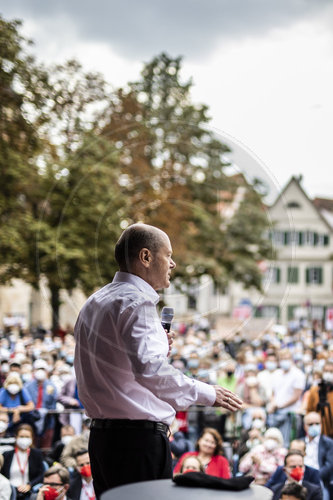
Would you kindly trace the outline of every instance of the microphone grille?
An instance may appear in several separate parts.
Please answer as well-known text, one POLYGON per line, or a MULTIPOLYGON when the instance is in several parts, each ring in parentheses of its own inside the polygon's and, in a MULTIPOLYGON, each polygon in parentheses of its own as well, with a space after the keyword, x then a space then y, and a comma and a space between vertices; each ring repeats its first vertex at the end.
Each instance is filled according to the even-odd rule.
POLYGON ((174 309, 171 307, 163 307, 161 314, 161 316, 162 322, 169 323, 171 323, 173 319, 174 315, 174 309))

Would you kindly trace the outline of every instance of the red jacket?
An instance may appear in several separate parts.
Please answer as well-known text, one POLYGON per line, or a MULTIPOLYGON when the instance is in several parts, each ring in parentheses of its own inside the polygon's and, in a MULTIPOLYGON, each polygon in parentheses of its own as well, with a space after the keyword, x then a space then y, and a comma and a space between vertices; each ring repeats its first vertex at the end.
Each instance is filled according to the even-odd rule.
MULTIPOLYGON (((213 476, 225 479, 229 479, 231 476, 228 462, 226 458, 220 455, 215 455, 208 464, 205 470, 205 473, 213 476)), ((174 469, 174 473, 180 473, 183 461, 186 457, 191 456, 198 456, 199 452, 195 451, 196 452, 188 452, 183 454, 179 459, 174 469)))

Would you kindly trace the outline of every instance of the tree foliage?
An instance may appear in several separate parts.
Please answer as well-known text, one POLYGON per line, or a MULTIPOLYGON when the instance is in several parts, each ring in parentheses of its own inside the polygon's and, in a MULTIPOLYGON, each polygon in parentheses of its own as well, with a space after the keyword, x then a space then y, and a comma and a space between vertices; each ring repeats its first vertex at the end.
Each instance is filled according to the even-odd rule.
POLYGON ((80 287, 87 293, 111 280, 116 269, 112 249, 122 227, 133 222, 141 221, 161 227, 170 235, 177 263, 177 275, 182 283, 194 284, 203 274, 209 274, 218 283, 225 284, 231 279, 242 281, 247 286, 260 286, 260 274, 256 263, 270 251, 262 236, 266 223, 260 195, 243 179, 246 195, 232 218, 225 218, 223 208, 239 189, 239 183, 226 174, 225 145, 219 141, 210 128, 207 105, 193 103, 191 97, 192 82, 181 79, 181 59, 161 54, 145 65, 140 79, 111 94, 107 84, 99 74, 85 72, 76 60, 50 68, 42 68, 28 55, 27 41, 19 35, 19 22, 0 19, 0 165, 3 182, 0 189, 0 278, 3 283, 18 276, 37 287, 41 276, 46 276, 52 295, 53 323, 57 326, 60 290, 80 287))
POLYGON ((219 141, 210 128, 207 106, 193 103, 191 99, 191 81, 183 82, 181 78, 181 58, 172 58, 163 53, 144 66, 140 80, 130 84, 127 89, 120 89, 111 104, 108 122, 103 131, 103 135, 115 143, 121 153, 122 177, 124 195, 132 199, 128 222, 144 221, 162 227, 171 237, 178 264, 176 273, 182 282, 193 283, 202 275, 209 274, 217 283, 225 284, 231 279, 241 280, 246 286, 260 286, 261 277, 256 262, 269 252, 261 233, 266 223, 259 194, 243 179, 243 185, 248 192, 240 211, 232 220, 226 221, 221 208, 240 186, 225 172, 227 147, 219 141), (255 230, 243 223, 244 207, 251 213, 257 213, 255 230), (239 247, 237 253, 233 253, 235 235, 239 247), (255 233, 256 245, 249 245, 255 233))

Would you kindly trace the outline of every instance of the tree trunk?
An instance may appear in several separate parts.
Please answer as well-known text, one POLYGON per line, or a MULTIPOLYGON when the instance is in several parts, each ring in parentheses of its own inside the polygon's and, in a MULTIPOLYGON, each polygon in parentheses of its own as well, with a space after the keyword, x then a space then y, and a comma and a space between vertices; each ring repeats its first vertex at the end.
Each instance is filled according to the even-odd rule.
POLYGON ((51 285, 50 289, 51 293, 51 297, 52 319, 52 329, 54 335, 59 329, 59 320, 60 298, 60 289, 57 287, 52 287, 51 285))

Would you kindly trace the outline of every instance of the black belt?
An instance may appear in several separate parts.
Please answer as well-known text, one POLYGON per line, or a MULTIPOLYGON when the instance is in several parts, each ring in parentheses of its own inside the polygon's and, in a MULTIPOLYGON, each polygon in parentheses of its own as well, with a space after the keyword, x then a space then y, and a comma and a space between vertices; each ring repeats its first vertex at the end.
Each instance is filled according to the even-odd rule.
POLYGON ((169 426, 161 422, 157 422, 146 420, 115 419, 92 419, 90 428, 101 429, 148 429, 163 432, 168 434, 169 430, 169 426))

